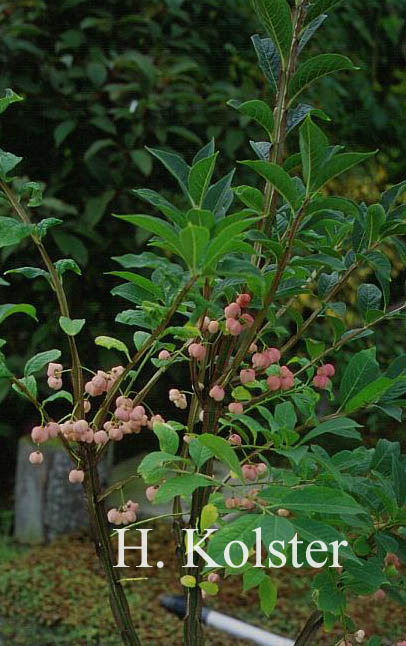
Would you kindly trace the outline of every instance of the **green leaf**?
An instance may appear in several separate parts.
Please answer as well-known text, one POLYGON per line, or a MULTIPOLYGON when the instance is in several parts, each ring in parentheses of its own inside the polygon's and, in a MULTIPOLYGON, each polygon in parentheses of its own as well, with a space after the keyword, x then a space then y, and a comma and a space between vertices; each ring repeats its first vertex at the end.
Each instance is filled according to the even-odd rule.
POLYGON ((241 401, 250 401, 252 398, 252 396, 248 389, 243 387, 244 386, 237 386, 232 392, 232 396, 234 400, 241 401))
POLYGON ((0 179, 3 181, 10 181, 11 178, 7 178, 8 173, 12 170, 22 161, 23 157, 18 157, 13 154, 0 149, 0 179))
POLYGON ((95 344, 103 347, 109 349, 113 349, 124 353, 129 361, 131 358, 127 346, 121 341, 112 337, 106 336, 99 336, 95 338, 95 344))
POLYGON ((205 227, 189 224, 179 232, 179 239, 181 246, 182 255, 191 271, 195 273, 200 266, 207 260, 206 251, 210 238, 210 231, 205 227))
POLYGON ((55 349, 53 350, 47 351, 39 353, 27 361, 24 370, 24 374, 26 377, 34 374, 42 369, 46 365, 51 362, 53 362, 60 358, 61 354, 60 350, 55 349))
POLYGON ((198 437, 198 441, 212 452, 214 456, 229 467, 231 471, 235 473, 242 480, 242 473, 240 463, 234 449, 230 446, 226 440, 218 436, 205 433, 198 437))
POLYGON ((304 29, 300 39, 298 50, 299 55, 303 50, 304 48, 326 19, 328 15, 322 14, 317 17, 304 29))
POLYGON ((73 398, 72 394, 67 391, 63 390, 59 390, 48 397, 44 400, 42 402, 43 405, 47 404, 59 399, 63 399, 67 401, 71 404, 73 404, 73 398))
POLYGON ((159 218, 147 215, 114 215, 118 218, 131 223, 159 236, 170 245, 172 249, 179 253, 179 241, 175 228, 159 218))
POLYGON ((234 189, 234 193, 243 204, 248 207, 253 209, 259 213, 261 213, 263 209, 263 202, 264 200, 263 195, 260 190, 250 186, 242 185, 234 189))
POLYGON ((309 485, 301 489, 291 490, 277 497, 277 500, 272 501, 273 491, 271 487, 261 492, 261 497, 270 500, 274 506, 281 506, 290 510, 307 513, 336 514, 354 515, 365 513, 363 508, 347 493, 332 488, 309 485))
POLYGON ((346 596, 344 590, 338 587, 336 579, 329 570, 327 570, 315 575, 312 586, 316 595, 317 605, 319 609, 325 612, 330 612, 337 616, 338 615, 343 614, 346 606, 346 596))
POLYGON ((292 103, 298 96, 301 93, 315 81, 327 75, 344 70, 357 70, 349 58, 339 54, 321 54, 312 58, 301 64, 291 80, 289 85, 290 103, 292 103))
POLYGON ((64 258, 55 262, 55 267, 60 277, 67 271, 71 271, 79 275, 82 274, 81 270, 77 263, 72 259, 68 258, 64 258))
POLYGON ((179 445, 179 438, 177 433, 170 425, 170 423, 155 422, 153 426, 153 433, 157 436, 159 440, 160 450, 166 453, 173 454, 175 455, 178 449, 179 445))
POLYGON ((188 195, 188 191, 187 187, 190 168, 183 159, 183 158, 176 154, 161 150, 146 147, 147 150, 158 159, 177 180, 180 186, 186 195, 188 195))
POLYGON ((286 428, 292 431, 295 427, 297 422, 297 418, 293 404, 289 402, 284 402, 276 405, 274 415, 276 423, 282 428, 286 428))
POLYGON ((99 87, 103 85, 107 77, 107 72, 106 68, 102 63, 98 62, 90 62, 87 64, 86 71, 88 76, 91 81, 95 86, 99 87))
POLYGON ((160 481, 162 474, 162 470, 170 463, 175 463, 184 461, 181 457, 159 451, 153 451, 155 452, 148 453, 142 460, 137 470, 147 484, 160 481))
POLYGON ((181 577, 180 581, 181 585, 187 588, 195 588, 197 582, 195 577, 190 575, 185 575, 181 577))
POLYGON ((379 239, 379 234, 382 227, 386 220, 386 214, 384 209, 381 204, 373 204, 368 207, 366 218, 366 246, 369 247, 375 242, 379 239))
POLYGON ((158 298, 162 297, 162 289, 156 284, 150 280, 140 275, 133 272, 123 271, 112 271, 106 273, 109 275, 117 276, 137 285, 147 292, 158 298))
POLYGON ((44 270, 39 268, 33 267, 23 267, 14 269, 5 272, 5 275, 12 274, 20 274, 29 279, 33 279, 39 277, 49 278, 49 273, 44 270))
POLYGON ((199 440, 195 437, 188 445, 188 451, 190 456, 198 469, 200 469, 207 460, 214 456, 211 450, 205 446, 203 446, 199 440))
POLYGON ((321 435, 327 434, 331 434, 353 439, 360 439, 360 433, 353 429, 362 426, 352 419, 342 417, 340 418, 332 419, 321 423, 303 437, 297 446, 300 446, 321 435))
POLYGON ((23 97, 20 96, 15 93, 12 89, 6 87, 4 97, 0 97, 0 114, 4 112, 8 107, 11 104, 15 102, 24 101, 23 97))
POLYGON ((229 100, 227 104, 234 108, 242 114, 258 122, 267 132, 271 141, 273 136, 274 122, 273 114, 269 105, 261 100, 252 100, 241 103, 241 102, 234 100, 229 100))
POLYGON ((374 381, 379 377, 379 367, 376 358, 376 348, 371 348, 362 351, 353 356, 348 365, 341 380, 340 393, 340 399, 343 405, 357 393, 368 384, 374 381))
MULTIPOLYGON (((17 380, 23 384, 34 399, 37 399, 37 385, 35 377, 31 375, 32 376, 25 377, 17 380)), ((27 395, 21 391, 16 383, 12 383, 12 388, 21 396, 28 399, 27 395)))
POLYGON ((77 125, 77 121, 73 119, 69 119, 59 124, 56 127, 54 131, 54 139, 56 147, 59 147, 68 136, 75 130, 77 125))
MULTIPOLYGON (((207 553, 220 565, 225 565, 224 555, 225 549, 230 542, 238 540, 246 544, 249 550, 254 545, 255 539, 255 535, 254 530, 260 527, 264 516, 257 514, 245 514, 235 520, 230 522, 225 525, 215 533, 209 542, 207 553)), ((238 562, 238 559, 241 559, 241 551, 238 546, 232 545, 230 551, 230 557, 233 562, 238 562)))
POLYGON ((216 506, 212 504, 208 504, 203 507, 200 518, 200 527, 201 531, 205 531, 208 527, 209 528, 215 523, 219 516, 218 510, 216 506))
POLYGON ((405 180, 391 187, 384 192, 381 197, 381 204, 385 211, 389 213, 396 204, 398 199, 406 190, 406 180, 405 180))
POLYGON ((210 596, 215 596, 218 592, 219 589, 218 584, 209 582, 210 581, 204 581, 199 583, 199 588, 204 591, 204 592, 210 596))
POLYGON ((209 186, 213 174, 218 153, 204 158, 195 163, 191 169, 188 178, 188 187, 190 195, 195 206, 202 208, 203 202, 209 186))
POLYGON ((292 40, 292 25, 290 8, 287 0, 253 0, 253 4, 254 10, 258 17, 273 40, 278 50, 282 60, 285 64, 289 54, 292 40))
POLYGON ((364 283, 358 288, 357 295, 357 303, 363 315, 366 316, 369 310, 379 310, 381 304, 382 298, 382 294, 380 290, 377 286, 373 284, 364 283))
POLYGON ((345 413, 351 413, 369 404, 377 402, 384 393, 393 385, 394 381, 386 377, 381 377, 368 384, 363 388, 345 404, 345 413))
POLYGON ((281 65, 281 61, 279 53, 271 37, 269 38, 262 39, 256 34, 251 37, 251 39, 258 58, 259 65, 265 77, 270 84, 273 92, 277 92, 281 65))
POLYGON ((11 217, 0 217, 0 248, 20 243, 25 238, 31 235, 33 231, 33 226, 30 224, 26 224, 18 221, 11 217))
POLYGON ((260 605, 261 609, 268 618, 276 606, 277 598, 277 589, 275 585, 267 575, 261 582, 259 586, 259 591, 260 605))
POLYGON ((347 171, 356 165, 375 155, 376 151, 366 153, 344 153, 335 155, 324 164, 321 171, 314 181, 311 188, 315 191, 320 189, 328 182, 339 175, 347 171))
POLYGON ((185 475, 175 476, 165 481, 159 488, 154 500, 155 503, 164 503, 169 501, 178 496, 184 496, 192 494, 197 488, 213 486, 213 483, 207 478, 199 474, 194 474, 192 475, 185 475))
MULTIPOLYGON (((250 227, 252 223, 258 221, 258 218, 248 218, 245 220, 235 222, 229 226, 225 226, 220 233, 216 233, 215 237, 211 241, 207 248, 205 255, 205 263, 203 269, 206 270, 214 266, 222 257, 228 253, 235 253, 237 249, 238 234, 250 227)), ((227 217, 223 221, 227 222, 227 217)))
POLYGON ((258 160, 239 162, 249 167, 260 175, 276 188, 277 191, 281 194, 294 211, 298 206, 300 199, 294 180, 278 165, 268 162, 258 160))
POLYGON ((12 315, 16 313, 21 313, 26 314, 32 318, 37 321, 38 320, 36 316, 36 310, 34 306, 27 304, 4 304, 0 306, 0 324, 7 318, 12 315))
POLYGON ((308 115, 300 129, 300 146, 303 174, 306 186, 306 193, 309 194, 313 179, 318 175, 320 171, 328 153, 328 140, 324 133, 317 125, 313 123, 312 119, 308 115))
POLYGON ((78 334, 82 329, 86 321, 85 319, 71 319, 67 317, 61 316, 59 319, 59 324, 62 330, 69 336, 74 336, 78 334))
POLYGON ((341 2, 341 0, 316 0, 310 7, 308 12, 306 16, 306 24, 310 23, 314 20, 320 15, 325 13, 341 2))

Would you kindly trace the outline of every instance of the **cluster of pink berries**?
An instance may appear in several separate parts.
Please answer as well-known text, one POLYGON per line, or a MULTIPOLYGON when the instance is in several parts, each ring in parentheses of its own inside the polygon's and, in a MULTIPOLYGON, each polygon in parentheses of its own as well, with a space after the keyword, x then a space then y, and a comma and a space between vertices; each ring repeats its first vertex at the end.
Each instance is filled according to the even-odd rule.
POLYGON ((117 379, 123 374, 124 370, 124 366, 118 366, 112 368, 109 372, 105 372, 101 370, 97 371, 96 375, 94 375, 92 379, 85 384, 85 390, 89 395, 94 396, 98 396, 104 393, 109 391, 117 379))
POLYGON ((119 509, 113 508, 108 511, 107 517, 109 522, 114 525, 127 525, 136 521, 137 518, 136 513, 139 508, 139 504, 132 501, 133 500, 128 500, 127 503, 120 508, 119 509))
POLYGON ((251 510, 255 508, 256 504, 254 500, 246 497, 242 498, 238 497, 230 497, 225 500, 225 505, 227 509, 242 508, 247 510, 251 510))
POLYGON ((267 471, 267 465, 264 463, 260 463, 256 464, 243 464, 242 469, 243 478, 248 481, 255 481, 259 478, 264 476, 267 471))
POLYGON ((400 570, 401 568, 401 562, 398 556, 394 553, 388 553, 386 556, 384 561, 386 566, 391 566, 396 570, 400 570))
POLYGON ((246 293, 242 293, 237 297, 236 301, 231 303, 224 308, 225 322, 226 331, 233 336, 237 336, 245 330, 251 327, 254 322, 254 318, 248 313, 242 313, 242 309, 248 307, 251 301, 251 296, 246 293))
POLYGON ((129 398, 120 395, 116 400, 116 408, 114 412, 114 417, 112 421, 105 422, 104 426, 104 430, 110 440, 119 441, 123 439, 124 435, 141 433, 142 427, 152 429, 156 422, 164 423, 164 420, 161 415, 152 415, 149 419, 146 413, 145 408, 140 405, 134 406, 134 402, 129 398))
POLYGON ((335 367, 331 364, 324 364, 317 369, 317 374, 313 379, 313 383, 316 388, 324 389, 328 387, 330 383, 329 377, 333 377, 335 373, 335 367))
POLYGON ((186 395, 177 389, 170 389, 169 392, 169 400, 174 403, 175 406, 180 409, 185 410, 187 407, 187 400, 186 395))
POLYGON ((270 375, 267 379, 267 385, 270 391, 275 392, 279 390, 289 390, 294 387, 294 376, 290 369, 286 366, 281 366, 278 374, 274 375, 270 375))
POLYGON ((63 365, 58 363, 48 363, 47 374, 48 379, 47 382, 49 387, 54 390, 60 390, 63 384, 62 377, 63 365))

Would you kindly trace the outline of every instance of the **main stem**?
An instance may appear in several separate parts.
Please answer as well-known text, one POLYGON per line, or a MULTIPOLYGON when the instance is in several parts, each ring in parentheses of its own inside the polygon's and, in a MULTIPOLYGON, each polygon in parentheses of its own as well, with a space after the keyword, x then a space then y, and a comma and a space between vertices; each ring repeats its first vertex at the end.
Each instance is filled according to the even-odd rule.
POLYGON ((93 447, 86 448, 86 470, 84 486, 93 540, 98 557, 103 567, 109 588, 109 597, 111 609, 124 646, 142 646, 138 637, 132 620, 129 607, 124 590, 119 580, 119 572, 114 566, 114 555, 112 547, 104 504, 104 500, 100 500, 101 489, 97 467, 97 461, 93 447))

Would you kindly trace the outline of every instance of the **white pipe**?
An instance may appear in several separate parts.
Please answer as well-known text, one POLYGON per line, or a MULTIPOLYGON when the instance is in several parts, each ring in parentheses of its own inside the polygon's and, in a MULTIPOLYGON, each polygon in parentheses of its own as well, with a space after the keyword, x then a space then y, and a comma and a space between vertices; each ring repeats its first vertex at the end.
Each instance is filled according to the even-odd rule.
POLYGON ((203 617, 206 624, 212 627, 223 631, 238 638, 250 640, 259 646, 294 646, 294 641, 271 633, 252 625, 210 609, 205 609, 203 617))

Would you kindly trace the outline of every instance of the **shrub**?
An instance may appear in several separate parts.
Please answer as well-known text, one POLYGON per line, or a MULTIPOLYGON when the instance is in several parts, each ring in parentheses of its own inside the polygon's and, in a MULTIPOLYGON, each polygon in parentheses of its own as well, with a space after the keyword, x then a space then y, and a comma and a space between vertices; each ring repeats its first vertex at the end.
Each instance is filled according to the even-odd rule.
MULTIPOLYGON (((274 111, 264 100, 231 101, 231 107, 259 123, 266 133, 253 147, 259 159, 241 161, 241 165, 264 180, 264 192, 247 184, 233 186, 234 170, 216 178, 217 153, 211 140, 192 159, 151 147, 151 152, 177 181, 182 196, 170 199, 148 188, 135 191, 161 215, 137 214, 115 216, 148 232, 150 245, 160 252, 129 253, 116 259, 123 269, 112 274, 123 281, 114 292, 134 305, 117 315, 115 322, 133 327, 135 352, 115 336, 96 336, 95 345, 120 353, 125 365, 82 365, 75 338, 86 329, 86 319, 71 317, 62 278, 73 261, 51 261, 42 241, 59 222, 54 219, 31 220, 30 207, 41 205, 40 187, 34 183, 12 185, 11 174, 21 159, 9 152, 0 152, 1 189, 12 213, 1 221, 3 247, 31 237, 45 266, 14 269, 30 279, 46 279, 54 289, 60 312, 59 325, 70 350, 48 349, 30 358, 21 377, 14 375, 3 358, 1 375, 12 382, 14 390, 37 408, 39 419, 31 434, 37 447, 56 433, 74 463, 68 479, 73 483, 83 483, 98 553, 109 584, 111 607, 124 645, 140 644, 116 568, 109 534, 113 527, 123 541, 123 525, 137 529, 138 502, 124 499, 125 481, 113 486, 123 490, 122 505, 106 513, 96 467, 109 443, 152 430, 159 442, 159 451, 150 452, 138 467, 153 503, 173 502, 173 523, 187 606, 184 641, 187 646, 204 644, 200 616, 202 593, 216 595, 219 587, 217 574, 243 576, 245 588, 258 588, 261 608, 270 615, 277 600, 276 577, 259 564, 260 544, 250 560, 250 550, 261 538, 267 550, 274 539, 295 542, 298 533, 305 549, 315 541, 348 543, 339 558, 331 547, 313 581, 314 600, 326 629, 340 622, 343 640, 360 638, 346 612, 349 597, 387 592, 405 601, 404 580, 397 575, 405 549, 406 464, 398 443, 381 440, 373 450, 364 447, 356 418, 363 411, 378 408, 390 417, 401 418, 405 391, 405 354, 381 368, 373 346, 353 354, 338 384, 335 374, 344 346, 373 334, 376 327, 404 318, 406 305, 390 306, 391 263, 386 250, 398 251, 397 236, 405 233, 405 206, 396 204, 406 181, 385 190, 379 203, 368 205, 324 194, 326 184, 375 154, 371 152, 343 152, 341 145, 331 145, 319 124, 330 118, 321 110, 300 102, 303 90, 323 76, 354 69, 351 61, 341 54, 323 54, 301 61, 302 50, 321 23, 321 15, 334 2, 298 0, 293 8, 284 0, 254 0, 254 7, 268 35, 252 37, 254 46, 274 100, 274 111), (355 271, 364 266, 373 267, 374 282, 360 284, 357 296, 360 323, 355 329, 346 329, 343 289, 355 271), (326 434, 351 439, 357 448, 328 452, 313 442, 326 434), (165 401, 151 407, 150 394, 168 370, 174 380, 165 401), (37 397, 37 377, 47 365, 48 386, 56 392, 44 400, 37 397), (310 316, 301 316, 296 306, 302 294, 311 294, 318 302, 310 316), (190 562, 192 532, 211 558, 202 555, 194 566, 190 562), (299 129, 299 151, 285 155, 286 138, 295 127, 299 129), (55 399, 69 402, 64 415, 53 421, 49 406, 55 399), (174 376, 184 364, 190 371, 189 388, 181 389, 174 376), (329 330, 327 341, 312 336, 315 322, 329 330), (228 469, 223 479, 213 476, 214 457, 228 469), (95 443, 95 434, 104 430, 110 439, 95 443), (326 396, 334 412, 322 413, 326 396), (73 391, 66 391, 68 371, 73 391), (188 502, 187 518, 180 499, 188 502)), ((31 304, 2 305, 1 318, 20 313, 37 316, 31 304)), ((20 99, 10 89, 0 104, 3 110, 20 99)), ((292 546, 280 557, 296 566, 297 554, 292 546)))

